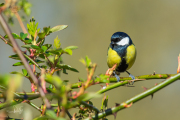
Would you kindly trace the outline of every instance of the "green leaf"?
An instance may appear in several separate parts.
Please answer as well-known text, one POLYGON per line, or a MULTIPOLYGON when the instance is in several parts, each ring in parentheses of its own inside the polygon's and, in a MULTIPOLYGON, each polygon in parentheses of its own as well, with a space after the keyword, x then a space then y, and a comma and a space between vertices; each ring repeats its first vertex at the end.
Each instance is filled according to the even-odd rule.
POLYGON ((61 55, 61 54, 63 50, 60 48, 58 49, 50 49, 46 52, 49 52, 53 54, 60 55, 61 55))
POLYGON ((70 49, 64 49, 64 52, 67 54, 72 55, 72 50, 70 49))
POLYGON ((52 45, 53 44, 51 44, 46 44, 42 45, 47 47, 48 50, 52 45))
POLYGON ((31 12, 31 6, 33 5, 26 0, 19 0, 17 3, 20 9, 21 8, 25 13, 25 14, 29 16, 31 12))
POLYGON ((45 46, 40 47, 44 50, 42 51, 45 52, 48 48, 45 46))
POLYGON ((82 57, 79 61, 83 64, 86 65, 86 63, 84 59, 82 57))
POLYGON ((54 44, 53 45, 54 49, 59 49, 61 45, 60 40, 58 37, 58 35, 54 40, 54 44))
POLYGON ((9 73, 12 74, 18 74, 24 76, 22 73, 15 71, 9 73))
POLYGON ((47 34, 43 33, 38 33, 38 37, 41 38, 45 38, 45 35, 47 34))
POLYGON ((35 45, 31 45, 31 48, 35 49, 39 51, 43 51, 39 46, 35 45))
POLYGON ((23 40, 28 36, 27 32, 26 34, 22 32, 21 31, 20 36, 23 40))
POLYGON ((39 54, 39 57, 43 59, 45 59, 45 58, 44 54, 39 54))
POLYGON ((110 78, 109 77, 108 75, 101 74, 100 76, 95 79, 95 81, 100 82, 107 83, 111 82, 106 78, 110 78))
POLYGON ((74 50, 78 48, 77 46, 69 46, 64 49, 69 49, 74 50))
POLYGON ((48 35, 50 31, 50 27, 45 27, 44 26, 43 31, 46 35, 48 35))
POLYGON ((55 66, 61 69, 65 69, 70 70, 76 72, 80 72, 74 68, 73 68, 69 65, 63 64, 59 64, 55 66))
POLYGON ((32 48, 30 44, 25 45, 21 46, 21 47, 29 49, 30 48, 32 48))
POLYGON ((31 8, 32 4, 26 1, 23 7, 24 11, 26 14, 27 15, 29 16, 31 12, 30 6, 31 8))
POLYGON ((19 56, 16 54, 14 55, 9 56, 9 58, 16 59, 16 60, 20 60, 19 56))
POLYGON ((64 29, 68 27, 68 25, 60 25, 56 26, 50 29, 51 32, 56 32, 64 29))
POLYGON ((25 38, 24 42, 27 44, 32 43, 32 40, 28 38, 25 38))
MULTIPOLYGON (((13 38, 16 39, 21 39, 21 38, 18 34, 14 33, 12 33, 13 38)), ((8 38, 7 34, 6 36, 5 34, 4 38, 8 38)))
POLYGON ((79 81, 84 82, 85 80, 84 79, 79 77, 79 81))
POLYGON ((31 19, 29 24, 27 24, 28 31, 30 34, 31 36, 32 34, 33 38, 36 32, 36 30, 38 34, 40 30, 40 29, 41 28, 37 29, 38 25, 38 23, 35 23, 35 19, 33 18, 31 19))
POLYGON ((27 70, 26 69, 22 69, 22 72, 24 76, 28 76, 27 70))
POLYGON ((18 34, 14 33, 12 33, 13 37, 16 39, 20 39, 20 36, 18 34))
POLYGON ((52 84, 58 88, 60 88, 60 87, 62 84, 63 83, 61 79, 59 78, 61 77, 55 76, 51 76, 50 74, 46 74, 46 79, 45 77, 46 82, 50 83, 51 84, 52 84))
POLYGON ((89 67, 91 63, 91 61, 88 57, 87 55, 85 59, 86 61, 86 66, 89 67))
POLYGON ((4 6, 4 3, 2 3, 1 2, 0 7, 4 6))
POLYGON ((15 66, 20 66, 24 64, 22 62, 18 62, 12 65, 15 66))

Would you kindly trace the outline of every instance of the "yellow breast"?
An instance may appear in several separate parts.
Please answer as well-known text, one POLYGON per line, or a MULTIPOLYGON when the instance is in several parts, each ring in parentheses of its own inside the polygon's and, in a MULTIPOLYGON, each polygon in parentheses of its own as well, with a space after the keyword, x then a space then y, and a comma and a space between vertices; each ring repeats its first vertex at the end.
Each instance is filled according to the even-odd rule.
MULTIPOLYGON (((124 55, 126 62, 126 63, 128 66, 128 68, 126 70, 130 69, 134 63, 136 58, 136 49, 134 45, 133 44, 127 47, 127 52, 125 56, 124 55)), ((107 62, 109 68, 113 67, 114 64, 117 64, 118 67, 121 62, 121 58, 116 51, 113 50, 109 47, 108 51, 107 62)))
POLYGON ((121 58, 116 51, 113 50, 109 47, 108 51, 107 62, 109 68, 112 68, 114 64, 118 63, 117 64, 117 67, 121 61, 121 58))
POLYGON ((126 56, 125 60, 126 58, 126 64, 128 64, 128 66, 127 70, 131 68, 135 61, 136 57, 136 49, 134 45, 132 43, 129 47, 128 45, 126 56))

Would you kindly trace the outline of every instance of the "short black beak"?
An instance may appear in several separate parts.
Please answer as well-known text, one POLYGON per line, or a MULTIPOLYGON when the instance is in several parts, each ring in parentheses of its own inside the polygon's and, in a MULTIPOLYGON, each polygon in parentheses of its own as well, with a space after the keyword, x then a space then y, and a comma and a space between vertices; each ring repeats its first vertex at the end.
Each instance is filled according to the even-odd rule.
POLYGON ((111 41, 111 45, 113 49, 114 48, 115 42, 113 41, 111 41))
POLYGON ((110 44, 115 45, 115 42, 113 41, 110 42, 112 43, 110 44))

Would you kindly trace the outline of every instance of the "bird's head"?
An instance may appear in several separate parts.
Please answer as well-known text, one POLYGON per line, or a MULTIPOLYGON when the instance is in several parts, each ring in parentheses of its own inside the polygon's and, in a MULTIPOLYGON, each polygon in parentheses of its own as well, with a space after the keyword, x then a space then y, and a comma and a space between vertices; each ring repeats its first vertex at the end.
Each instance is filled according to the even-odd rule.
POLYGON ((132 40, 131 39, 126 33, 122 32, 117 32, 113 34, 111 38, 111 44, 110 44, 112 48, 115 46, 120 46, 118 47, 122 46, 126 46, 127 44, 127 46, 132 44, 132 40))

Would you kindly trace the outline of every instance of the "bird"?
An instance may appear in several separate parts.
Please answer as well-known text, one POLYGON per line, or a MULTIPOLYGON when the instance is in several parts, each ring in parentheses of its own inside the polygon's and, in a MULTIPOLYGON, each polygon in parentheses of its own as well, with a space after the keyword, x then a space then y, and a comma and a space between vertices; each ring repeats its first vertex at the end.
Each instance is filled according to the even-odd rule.
POLYGON ((137 53, 136 52, 136 48, 131 39, 129 35, 123 32, 115 32, 111 37, 111 42, 108 48, 107 57, 107 64, 109 68, 112 68, 116 63, 117 65, 113 73, 115 76, 117 80, 118 83, 120 80, 119 76, 121 72, 127 72, 132 79, 133 80, 136 78, 126 70, 129 70, 131 68, 135 61, 137 53))

